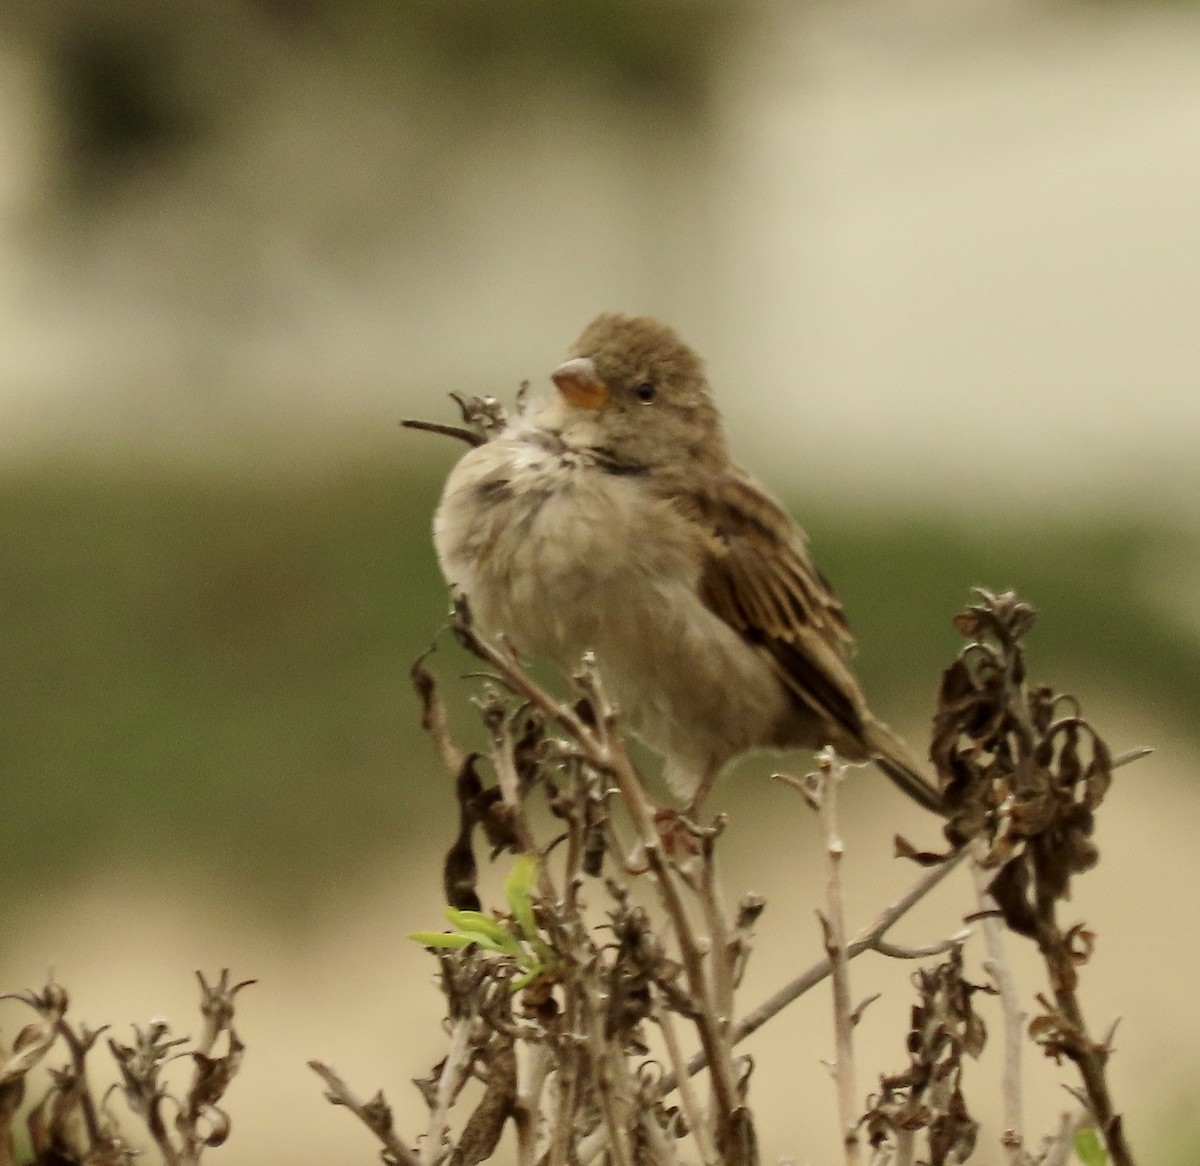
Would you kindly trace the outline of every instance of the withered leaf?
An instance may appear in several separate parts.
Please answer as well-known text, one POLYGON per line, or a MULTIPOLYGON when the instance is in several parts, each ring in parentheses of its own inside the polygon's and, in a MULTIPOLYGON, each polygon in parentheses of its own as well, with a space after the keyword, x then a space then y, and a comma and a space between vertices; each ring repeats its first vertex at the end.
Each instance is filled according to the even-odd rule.
POLYGON ((1065 942, 1074 963, 1081 965, 1087 963, 1094 951, 1096 939, 1096 934, 1080 923, 1070 927, 1064 937, 1065 942))
POLYGON ((434 707, 437 687, 435 677, 425 666, 425 662, 433 652, 432 648, 416 659, 410 669, 410 678, 421 705, 421 726, 424 731, 430 732, 435 718, 434 707))
POLYGON ((1029 692, 1027 703, 1031 722, 1036 732, 1044 735, 1052 723, 1055 700, 1054 690, 1047 685, 1038 685, 1029 692))
POLYGON ((1047 950, 1044 954, 1048 976, 1053 990, 1057 993, 1074 991, 1077 986, 1078 978, 1075 964, 1069 951, 1064 945, 1059 944, 1047 950))
POLYGON ((443 890, 447 905, 458 910, 480 911, 483 906, 476 890, 478 873, 477 865, 471 844, 471 832, 468 827, 456 840, 447 851, 443 866, 443 890))
POLYGON ((894 838, 894 853, 895 857, 912 861, 921 867, 931 867, 943 864, 953 855, 953 851, 940 853, 919 849, 909 842, 902 835, 896 834, 894 838))
POLYGON ((244 1044, 231 1029, 228 1034, 229 1052, 223 1057, 211 1057, 197 1050, 191 1053, 196 1072, 195 1082, 189 1094, 188 1101, 193 1114, 212 1108, 223 1095, 239 1068, 245 1051, 244 1044))
POLYGON ((386 1100, 382 1090, 378 1090, 369 1101, 362 1106, 361 1118, 371 1131, 377 1135, 390 1134, 392 1130, 392 1112, 386 1100))
POLYGON ((1030 869, 1023 853, 1011 859, 1004 864, 988 886, 988 893, 994 898, 1009 929, 1030 938, 1036 937, 1037 917, 1029 898, 1030 882, 1030 869))
POLYGON ((970 639, 979 638, 979 632, 981 624, 979 611, 975 608, 970 608, 962 612, 958 613, 952 617, 952 623, 955 629, 963 636, 970 639))
POLYGON ((939 707, 955 704, 974 693, 975 688, 971 673, 963 659, 959 657, 943 672, 939 688, 938 699, 939 707))
POLYGON ((1038 776, 1043 779, 1038 783, 1043 788, 1027 792, 1014 801, 1010 815, 1014 830, 1017 835, 1027 838, 1042 834, 1054 824, 1058 812, 1056 801, 1047 790, 1046 771, 1042 770, 1038 776))
POLYGON ((514 1110, 517 1094, 516 1058, 510 1041, 498 1048, 494 1046, 488 1061, 488 1083, 483 1097, 466 1122, 457 1146, 449 1160, 451 1166, 475 1166, 491 1157, 500 1139, 505 1124, 514 1110))
POLYGON ((1094 810, 1101 804, 1112 783, 1111 754, 1106 744, 1098 738, 1093 737, 1093 755, 1084 777, 1083 804, 1089 809, 1094 810))
POLYGON ((443 892, 448 905, 460 910, 480 910, 481 904, 476 890, 478 873, 477 865, 473 850, 473 840, 475 825, 486 812, 488 793, 477 771, 478 753, 472 752, 463 759, 455 779, 455 792, 459 813, 458 834, 447 851, 443 864, 443 892))
POLYGON ((229 1138, 232 1125, 231 1118, 222 1108, 211 1106, 205 1109, 201 1119, 204 1127, 200 1140, 203 1145, 214 1148, 223 1145, 229 1138))
POLYGON ((438 1088, 446 1061, 444 1056, 432 1069, 429 1075, 424 1078, 414 1078, 410 1080, 420 1093, 427 1106, 431 1110, 435 1107, 437 1100, 438 1088))
POLYGON ((966 1024, 963 1039, 963 1051, 976 1060, 980 1056, 986 1044, 986 1026, 984 1021, 974 1010, 970 1010, 966 1017, 966 1024))
POLYGON ((490 845, 493 858, 504 852, 518 854, 522 853, 522 847, 513 810, 503 801, 500 790, 494 787, 485 792, 485 798, 489 803, 482 819, 484 833, 490 845))
POLYGON ((1065 789, 1073 790, 1082 775, 1082 768, 1079 753, 1079 723, 1073 719, 1065 723, 1061 734, 1063 739, 1059 754, 1058 771, 1058 784, 1065 789))
POLYGON ((602 822, 587 826, 584 838, 582 868, 585 874, 591 877, 598 877, 602 874, 604 860, 607 850, 607 840, 602 822))
POLYGON ((477 752, 471 752, 464 759, 455 778, 455 795, 461 808, 468 813, 473 821, 477 821, 482 815, 482 809, 478 803, 485 791, 484 784, 478 773, 477 764, 482 755, 477 752))

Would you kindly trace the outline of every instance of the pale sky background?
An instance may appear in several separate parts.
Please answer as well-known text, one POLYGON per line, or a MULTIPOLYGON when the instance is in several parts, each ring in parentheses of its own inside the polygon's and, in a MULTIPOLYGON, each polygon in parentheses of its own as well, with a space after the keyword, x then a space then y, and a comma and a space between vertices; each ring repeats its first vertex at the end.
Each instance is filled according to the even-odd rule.
POLYGON ((391 443, 398 414, 445 415, 447 389, 508 394, 523 377, 538 382, 595 310, 650 310, 676 323, 707 358, 742 459, 769 473, 776 487, 873 498, 1054 498, 1056 504, 1118 503, 1196 513, 1200 346, 1200 12, 1181 7, 915 2, 765 7, 750 32, 720 61, 709 120, 685 140, 669 120, 601 107, 568 76, 523 75, 439 140, 437 119, 405 112, 403 81, 361 74, 301 44, 282 54, 252 43, 219 58, 245 92, 243 115, 192 157, 134 179, 68 231, 46 210, 56 179, 46 77, 33 57, 9 45, 0 93, 0 448, 8 456, 63 440, 204 443, 301 441, 304 432, 391 443))

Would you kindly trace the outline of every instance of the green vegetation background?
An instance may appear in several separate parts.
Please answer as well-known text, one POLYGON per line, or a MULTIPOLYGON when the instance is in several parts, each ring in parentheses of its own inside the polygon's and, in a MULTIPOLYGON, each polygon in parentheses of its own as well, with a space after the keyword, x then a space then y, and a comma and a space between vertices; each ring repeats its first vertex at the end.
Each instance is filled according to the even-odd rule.
MULTIPOLYGON (((45 464, 10 471, 0 481, 0 604, 0 766, 7 794, 0 826, 2 876, 17 894, 54 880, 67 884, 93 865, 124 861, 217 864, 286 910, 301 909, 315 871, 371 859, 426 828, 447 788, 417 724, 406 670, 442 626, 447 603, 427 534, 443 464, 408 465, 400 442, 393 462, 375 458, 315 473, 217 474, 161 465, 45 464)), ((940 671, 958 645, 949 622, 974 585, 1017 588, 1043 611, 1034 658, 1037 675, 1081 692, 1134 697, 1195 734, 1195 693, 1200 683, 1200 640, 1144 594, 1146 564, 1192 554, 1183 535, 1135 521, 995 525, 987 514, 974 526, 935 517, 879 517, 801 506, 819 562, 842 594, 860 640, 859 666, 875 707, 892 719, 928 714, 940 671)), ((466 665, 444 636, 449 672, 466 665)))

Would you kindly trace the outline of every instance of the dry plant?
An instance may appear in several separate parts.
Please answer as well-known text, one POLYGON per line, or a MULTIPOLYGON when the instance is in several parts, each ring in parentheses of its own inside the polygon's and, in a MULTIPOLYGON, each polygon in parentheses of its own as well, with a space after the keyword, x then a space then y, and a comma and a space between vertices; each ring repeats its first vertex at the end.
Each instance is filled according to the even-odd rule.
POLYGON ((22 1160, 26 1166, 130 1166, 142 1151, 135 1146, 148 1135, 166 1166, 199 1166, 204 1150, 222 1145, 230 1133, 230 1119, 219 1103, 239 1068, 244 1048, 233 1026, 235 996, 253 980, 232 984, 226 969, 213 985, 197 972, 201 990, 201 1030, 198 1038, 172 1037, 167 1021, 151 1020, 144 1029, 134 1025, 131 1045, 110 1037, 105 1041, 118 1069, 119 1081, 97 1097, 88 1075, 89 1057, 108 1026, 97 1029, 67 1019, 69 997, 65 988, 51 979, 42 991, 0 997, 22 1003, 38 1016, 19 1030, 10 1048, 0 1044, 0 1166, 16 1166, 18 1160, 14 1125, 27 1092, 29 1074, 52 1055, 66 1055, 65 1063, 49 1069, 49 1087, 27 1113, 26 1126, 32 1156, 22 1160), (119 1096, 145 1132, 126 1136, 111 1102, 119 1096), (191 1072, 182 1090, 171 1086, 167 1067, 190 1060, 191 1072))
MULTIPOLYGON (((1113 1033, 1096 1040, 1083 1014, 1077 986, 1095 939, 1084 923, 1059 920, 1072 878, 1095 865, 1094 820, 1117 767, 1145 750, 1114 758, 1071 697, 1027 683, 1022 638, 1034 622, 1034 610, 1011 594, 984 593, 955 623, 968 642, 942 677, 930 753, 948 809, 945 853, 924 852, 897 837, 897 852, 922 868, 864 931, 851 938, 843 906, 838 794, 847 766, 827 750, 803 779, 780 775, 819 816, 827 873, 819 914, 824 954, 755 1007, 746 1010, 738 994, 765 901, 753 893, 728 906, 716 859, 726 820, 695 821, 653 802, 620 734, 618 715, 592 659, 584 658, 564 701, 536 682, 506 644, 481 637, 463 603, 454 608, 450 629, 485 669, 474 704, 490 744, 483 752, 459 746, 426 656, 413 665, 412 678, 456 802, 457 824, 443 864, 449 928, 413 936, 435 954, 445 1010, 446 1053, 417 1085, 429 1114, 417 1138, 400 1134, 381 1090, 365 1100, 330 1066, 313 1060, 331 1102, 348 1109, 371 1131, 388 1166, 472 1166, 492 1159, 510 1127, 517 1166, 677 1166, 752 1166, 760 1160, 751 1100, 753 1065, 738 1043, 828 977, 836 1039, 832 1069, 842 1145, 825 1153, 852 1166, 947 1166, 969 1160, 980 1139, 967 1102, 968 1066, 987 1042, 980 997, 996 995, 1002 1020, 1004 1130, 999 1148, 1009 1166, 1132 1165, 1133 1158, 1106 1075, 1113 1033), (861 1094, 853 1031, 869 1001, 854 1003, 849 964, 866 950, 903 962, 917 995, 903 1047, 908 1062, 861 1094), (1022 1116, 1020 1055, 1030 1038, 1049 1058, 1075 1066, 1074 1107, 1033 1150, 1022 1116), (895 923, 964 863, 973 869, 980 909, 925 946, 904 948, 888 938, 895 923), (1003 953, 1007 932, 1035 942, 1048 976, 1032 1021, 1003 953), (503 909, 483 909, 476 852, 482 845, 507 871, 503 909), (964 945, 983 931, 985 984, 964 976, 964 945)), ((103 1031, 67 1020, 68 993, 57 984, 9 998, 37 1014, 0 1053, 0 1166, 16 1166, 15 1131, 31 1073, 57 1050, 67 1056, 25 1118, 31 1152, 24 1166, 129 1166, 137 1155, 111 1104, 121 1098, 166 1166, 192 1166, 229 1136, 230 1120, 219 1104, 244 1054, 233 1024, 237 985, 224 972, 214 986, 200 976, 202 1031, 196 1042, 172 1037, 165 1020, 134 1029, 131 1045, 108 1038, 119 1081, 97 1097, 88 1078, 89 1060, 103 1031), (168 1071, 190 1060, 190 1079, 173 1088, 168 1071)), ((464 401, 465 428, 439 427, 476 442, 503 421, 496 408, 464 401)))
POLYGON ((926 868, 863 934, 850 939, 843 915, 837 797, 846 766, 828 751, 805 779, 784 777, 819 815, 828 875, 820 915, 825 955, 740 1019, 737 995, 764 900, 748 894, 730 910, 718 879, 716 856, 725 821, 697 822, 656 804, 633 763, 593 660, 583 659, 569 700, 560 700, 532 678, 506 644, 481 637, 461 601, 452 614, 453 635, 485 667, 475 704, 491 743, 486 752, 465 751, 456 741, 426 656, 412 668, 423 717, 456 793, 458 825, 443 866, 449 928, 413 935, 437 957, 447 1036, 446 1054, 417 1085, 428 1107, 428 1122, 415 1141, 398 1133, 382 1091, 363 1101, 330 1066, 312 1061, 333 1103, 351 1109, 379 1141, 382 1160, 394 1166, 472 1166, 492 1158, 511 1124, 518 1166, 670 1166, 683 1162, 745 1166, 759 1161, 751 1098, 752 1065, 736 1045, 798 996, 831 977, 836 1040, 833 1072, 845 1163, 939 1165, 967 1161, 976 1149, 978 1128, 966 1105, 965 1068, 987 1042, 978 995, 998 995, 1004 1022, 1004 1132, 1000 1149, 1011 1166, 1133 1161, 1104 1073, 1111 1041, 1091 1038, 1076 994, 1079 970, 1091 954, 1093 935, 1079 923, 1063 927, 1056 918, 1072 877, 1094 864, 1093 819, 1116 766, 1145 753, 1141 749, 1114 760, 1070 697, 1027 685, 1021 638, 1033 623, 1033 610, 1014 596, 979 593, 980 601, 955 620, 969 642, 942 678, 931 753, 948 806, 946 853, 922 852, 898 837, 897 852, 926 868), (883 1075, 866 1100, 858 1093, 852 1034, 867 1002, 854 1004, 847 965, 866 949, 901 960, 932 959, 911 977, 918 996, 906 1042, 908 1066, 883 1075), (987 984, 965 979, 963 946, 972 935, 960 919, 947 937, 917 949, 888 940, 891 925, 968 858, 976 871, 980 910, 964 921, 985 931, 987 984), (1019 1047, 1029 1036, 1053 1059, 1078 1066, 1078 1107, 1032 1151, 1022 1126, 1019 1047), (1046 963, 1049 989, 1026 1033, 1021 998, 1004 958, 1004 929, 1034 939, 1046 963), (478 892, 477 837, 508 870, 503 910, 484 911, 478 892))

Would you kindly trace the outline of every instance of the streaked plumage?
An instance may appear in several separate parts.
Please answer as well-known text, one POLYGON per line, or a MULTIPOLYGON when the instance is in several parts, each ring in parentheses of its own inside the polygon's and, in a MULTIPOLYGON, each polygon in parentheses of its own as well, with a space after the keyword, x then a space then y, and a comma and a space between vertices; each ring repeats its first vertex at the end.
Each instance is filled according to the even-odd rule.
POLYGON ((833 746, 848 760, 874 759, 902 788, 924 806, 938 808, 939 797, 901 741, 870 713, 847 656, 852 640, 840 602, 811 560, 803 532, 762 485, 732 463, 700 360, 669 327, 651 318, 606 313, 590 324, 553 377, 559 391, 460 460, 449 476, 433 525, 439 561, 450 585, 464 592, 483 626, 507 635, 520 650, 571 669, 589 648, 632 729, 667 758, 666 775, 675 792, 700 800, 727 762, 750 749, 833 746))

